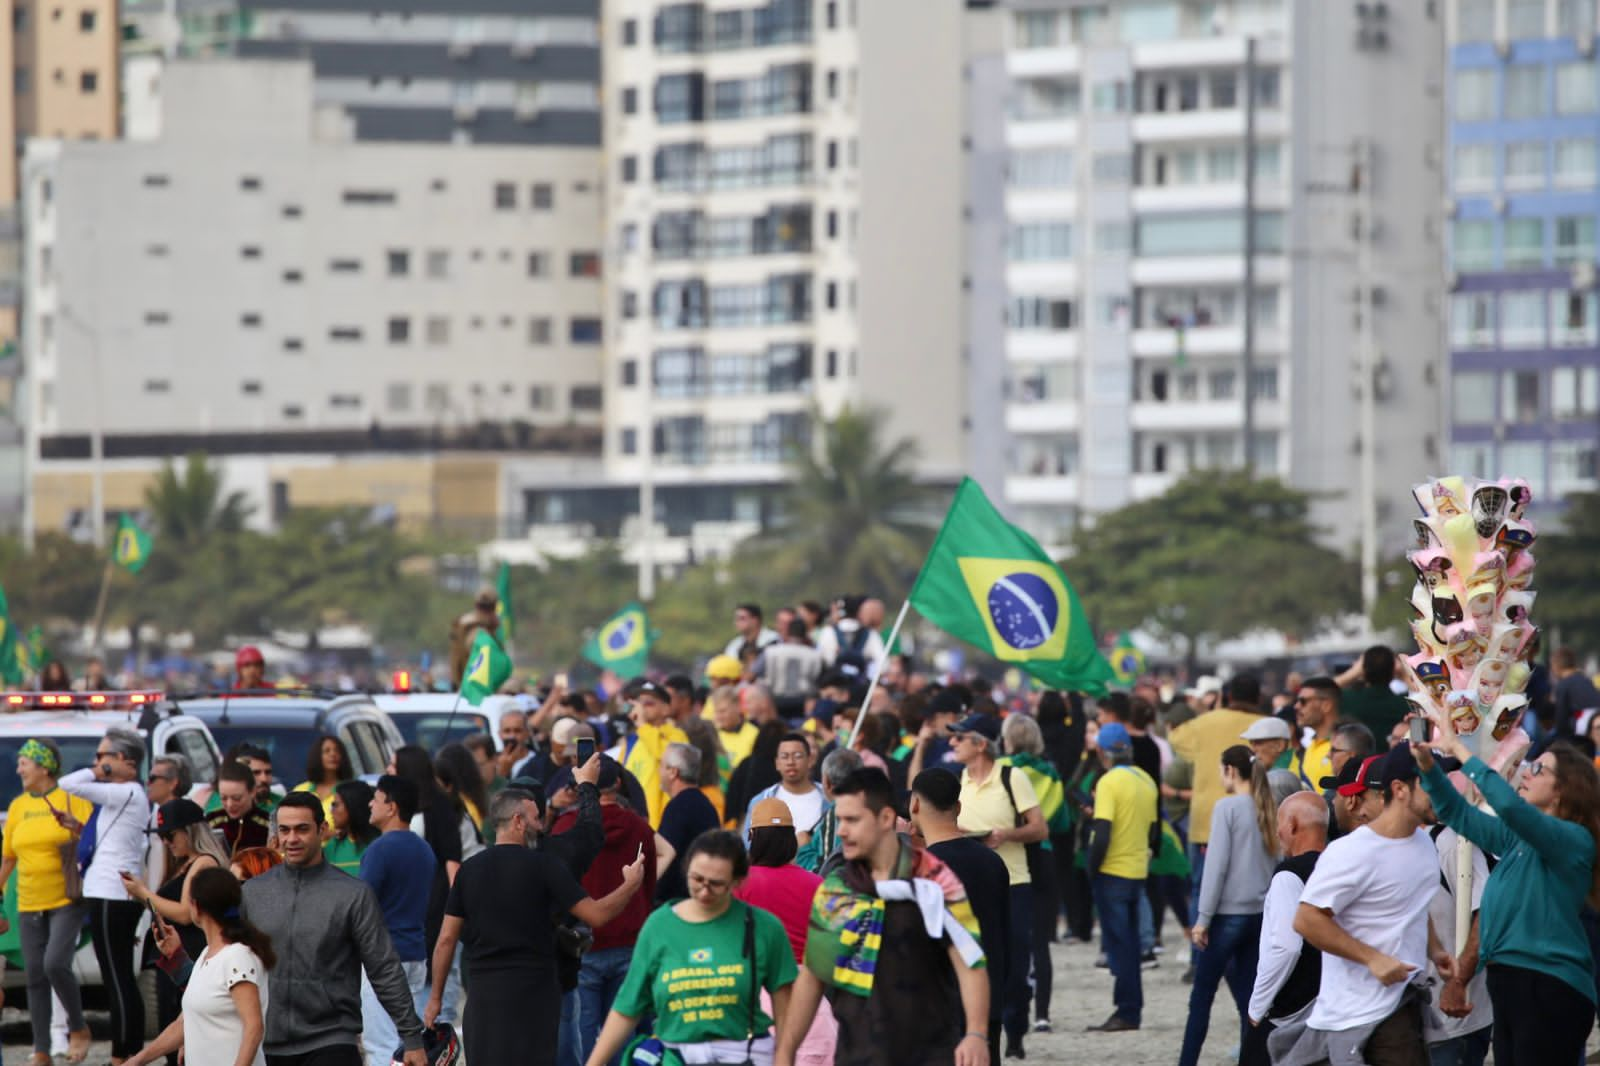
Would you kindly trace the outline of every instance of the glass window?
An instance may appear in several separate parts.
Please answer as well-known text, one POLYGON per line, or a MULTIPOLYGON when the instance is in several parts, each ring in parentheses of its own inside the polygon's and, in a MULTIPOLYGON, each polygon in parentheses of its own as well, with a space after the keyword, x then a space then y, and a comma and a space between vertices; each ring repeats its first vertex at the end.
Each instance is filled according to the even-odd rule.
POLYGON ((1258 144, 1255 151, 1254 163, 1255 167, 1255 176, 1258 181, 1277 181, 1281 173, 1281 147, 1278 143, 1258 144))
POLYGON ((1592 366, 1578 367, 1558 367, 1551 371, 1551 415, 1557 419, 1570 420, 1579 419, 1592 420, 1600 407, 1600 368, 1592 366))
POLYGON ((1595 219, 1593 215, 1583 216, 1562 216, 1554 218, 1554 262, 1558 265, 1573 265, 1579 263, 1593 263, 1595 259, 1595 219))
POLYGON ((1092 107, 1096 114, 1119 114, 1128 111, 1128 83, 1121 80, 1097 82, 1092 88, 1092 107))
POLYGON ((1600 340, 1600 322, 1597 318, 1597 294, 1593 291, 1577 291, 1555 290, 1550 293, 1550 314, 1554 344, 1558 346, 1591 346, 1600 340))
POLYGON ((1597 87, 1596 66, 1593 60, 1557 64, 1556 69, 1556 113, 1562 115, 1590 114, 1595 112, 1597 101, 1597 87))
POLYGON ((1521 478, 1527 481, 1537 500, 1544 496, 1546 491, 1546 480, 1544 474, 1544 444, 1537 442, 1516 442, 1502 444, 1499 449, 1499 461, 1496 475, 1503 478, 1521 478))
POLYGON ((1457 145, 1454 154, 1454 168, 1453 172, 1454 186, 1457 192, 1492 191, 1494 184, 1494 146, 1490 144, 1457 145))
POLYGON ((1542 187, 1545 183, 1545 143, 1541 141, 1512 142, 1506 146, 1505 174, 1505 184, 1508 189, 1524 189, 1542 187))
POLYGON ((1450 469, 1464 475, 1479 477, 1490 477, 1490 444, 1453 444, 1450 449, 1450 469))
POLYGON ((1072 78, 1050 77, 1023 78, 1017 85, 1013 105, 1013 118, 1024 121, 1057 119, 1075 116, 1079 108, 1079 93, 1078 82, 1072 78))
POLYGON ((1211 400, 1216 401, 1230 400, 1234 397, 1236 386, 1236 372, 1230 369, 1213 371, 1208 375, 1209 381, 1209 395, 1211 400))
POLYGON ((1559 185, 1572 186, 1587 186, 1595 184, 1597 179, 1596 155, 1597 142, 1589 137, 1557 140, 1554 145, 1554 182, 1559 185))
POLYGON ((1240 174, 1239 159, 1240 155, 1239 148, 1235 146, 1217 146, 1207 150, 1207 168, 1209 181, 1216 183, 1238 181, 1240 174))
POLYGON ((1515 40, 1545 37, 1545 0, 1507 0, 1507 24, 1509 36, 1515 40))
POLYGON ((1062 37, 1065 26, 1062 13, 1053 11, 1038 12, 1017 12, 1013 18, 1015 46, 1021 49, 1053 47, 1063 43, 1062 37))
POLYGON ((1494 37, 1494 0, 1457 0, 1457 39, 1459 43, 1492 41, 1494 37))
POLYGON ((1230 110, 1238 107, 1238 75, 1234 70, 1211 73, 1209 80, 1209 101, 1211 109, 1220 110, 1230 110))
MULTIPOLYGON (((1137 249, 1140 256, 1237 254, 1243 247, 1242 212, 1230 211, 1192 215, 1156 216, 1140 219, 1137 224, 1137 249)), ((1265 251, 1281 247, 1282 215, 1274 212, 1257 213, 1257 251, 1265 251)))
POLYGON ((1012 157, 1010 172, 1010 181, 1013 186, 1023 188, 1062 188, 1071 186, 1073 154, 1070 149, 1060 148, 1017 151, 1012 157))
POLYGON ((1492 347, 1495 341, 1495 317, 1496 301, 1493 293, 1457 293, 1452 298, 1451 342, 1456 347, 1465 348, 1492 347))
POLYGON ((1097 222, 1094 228, 1094 251, 1104 253, 1125 253, 1131 248, 1131 226, 1124 222, 1097 222))
POLYGON ((1064 331, 1072 328, 1074 320, 1073 304, 1071 300, 1063 297, 1029 296, 1019 296, 1012 299, 1007 319, 1010 328, 1020 330, 1064 331))
POLYGON ((1542 347, 1545 342, 1545 317, 1546 302, 1542 293, 1537 290, 1504 292, 1501 302, 1502 326, 1502 344, 1507 347, 1542 347))
POLYGON ((1535 370, 1508 370, 1501 374, 1501 418, 1505 421, 1515 423, 1536 423, 1541 417, 1540 389, 1540 373, 1535 370))
POLYGON ((1038 261, 1070 259, 1072 255, 1072 226, 1068 221, 1017 223, 1011 227, 1009 247, 1009 258, 1014 261, 1038 261))
POLYGON ((1559 497, 1575 492, 1593 491, 1597 477, 1600 473, 1596 446, 1592 443, 1577 441, 1551 442, 1550 449, 1550 494, 1559 497))
POLYGON ((1459 372, 1454 376, 1452 393, 1453 419, 1457 424, 1492 424, 1495 420, 1495 374, 1491 371, 1478 372, 1459 372))
POLYGON ((1467 69, 1456 72, 1454 79, 1454 112, 1456 120, 1467 121, 1491 120, 1494 116, 1494 72, 1490 69, 1467 69))
POLYGON ((1595 33, 1595 6, 1592 0, 1558 0, 1557 13, 1557 34, 1561 37, 1576 39, 1592 38, 1595 33))
POLYGON ((1542 115, 1545 109, 1544 95, 1545 69, 1543 65, 1533 66, 1514 66, 1506 69, 1504 92, 1504 117, 1509 118, 1530 118, 1542 115))
POLYGON ((1505 227, 1504 263, 1507 268, 1521 268, 1541 266, 1544 262, 1544 220, 1537 218, 1514 218, 1506 220, 1505 227))
POLYGON ((1170 0, 1159 2, 1138 2, 1116 5, 1121 24, 1121 39, 1128 43, 1173 39, 1179 36, 1180 22, 1178 5, 1170 0))

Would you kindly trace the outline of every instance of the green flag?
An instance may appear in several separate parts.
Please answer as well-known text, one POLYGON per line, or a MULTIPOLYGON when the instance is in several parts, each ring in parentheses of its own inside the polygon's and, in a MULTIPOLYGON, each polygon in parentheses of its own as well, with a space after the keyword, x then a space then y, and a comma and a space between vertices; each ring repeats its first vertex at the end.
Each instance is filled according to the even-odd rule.
POLYGON ((1085 613, 1067 578, 1031 536, 1009 523, 994 509, 976 482, 967 477, 958 489, 948 514, 910 594, 910 603, 942 630, 1022 669, 1053 689, 1101 692, 1114 673, 1098 649, 1085 613))
POLYGON ((480 628, 476 634, 470 651, 460 690, 462 699, 474 706, 479 706, 487 696, 495 694, 511 675, 512 662, 492 635, 480 628))
POLYGON ((147 563, 151 547, 151 538, 129 516, 125 514, 120 517, 113 551, 113 556, 115 563, 133 574, 138 574, 147 563))
POLYGON ((499 622, 499 635, 502 640, 509 641, 514 638, 514 617, 511 587, 511 568, 509 563, 502 562, 499 567, 496 584, 497 607, 496 611, 499 622))
POLYGON ((653 638, 643 606, 635 602, 627 605, 606 621, 586 643, 581 653, 584 659, 602 668, 614 670, 626 677, 644 672, 653 638))
POLYGON ((42 627, 36 624, 27 631, 26 639, 16 645, 18 667, 25 675, 39 673, 50 659, 50 655, 46 647, 42 627))
POLYGON ((24 683, 25 678, 19 662, 18 645, 15 632, 9 616, 9 607, 3 589, 0 589, 0 681, 10 685, 20 685, 24 683))
POLYGON ((1146 664, 1145 656, 1133 643, 1128 633, 1124 632, 1119 635, 1116 643, 1111 650, 1110 661, 1117 683, 1124 685, 1131 685, 1145 672, 1146 664))

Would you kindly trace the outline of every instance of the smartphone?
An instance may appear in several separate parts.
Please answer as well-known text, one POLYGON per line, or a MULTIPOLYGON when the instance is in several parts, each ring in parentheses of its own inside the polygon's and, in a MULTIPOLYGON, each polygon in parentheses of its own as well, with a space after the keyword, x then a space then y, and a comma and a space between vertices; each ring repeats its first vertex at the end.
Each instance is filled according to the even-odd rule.
POLYGON ((553 683, 554 687, 563 690, 567 690, 569 679, 567 673, 559 673, 554 676, 553 683))
POLYGON ((580 737, 575 739, 575 756, 577 765, 581 766, 586 764, 594 755, 596 751, 596 739, 591 737, 580 737))
POLYGON ((1408 723, 1409 739, 1414 746, 1428 743, 1430 731, 1430 723, 1426 718, 1419 716, 1410 719, 1408 723))

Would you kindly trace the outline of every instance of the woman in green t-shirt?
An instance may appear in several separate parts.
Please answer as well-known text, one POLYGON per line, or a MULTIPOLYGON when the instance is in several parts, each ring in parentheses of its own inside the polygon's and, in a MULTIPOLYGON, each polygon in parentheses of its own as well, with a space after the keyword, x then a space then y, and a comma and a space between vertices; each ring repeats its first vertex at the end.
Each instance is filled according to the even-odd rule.
POLYGON ((370 806, 374 794, 373 787, 360 780, 339 782, 334 791, 331 810, 331 835, 323 845, 325 861, 351 875, 359 877, 362 856, 367 848, 380 834, 371 822, 370 806))
POLYGON ((588 1061, 588 1066, 605 1066, 626 1046, 641 1015, 655 1016, 655 1037, 675 1053, 692 1045, 710 1054, 696 1060, 770 1064, 773 1052, 772 1019, 760 1010, 759 988, 767 989, 776 1015, 784 1015, 798 970, 783 925, 772 914, 733 899, 733 889, 748 873, 748 859, 741 840, 731 832, 715 830, 701 834, 690 846, 684 863, 690 898, 655 911, 641 928, 627 974, 588 1061))

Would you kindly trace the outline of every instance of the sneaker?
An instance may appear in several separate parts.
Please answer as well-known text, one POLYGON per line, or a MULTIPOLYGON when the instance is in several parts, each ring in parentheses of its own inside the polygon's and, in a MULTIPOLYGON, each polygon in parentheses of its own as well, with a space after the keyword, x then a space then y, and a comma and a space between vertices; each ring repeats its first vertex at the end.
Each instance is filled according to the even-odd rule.
POLYGON ((1004 1054, 1004 1058, 1008 1059, 1025 1060, 1026 1054, 1022 1044, 1020 1041, 1013 1042, 1008 1039, 1004 1054))
POLYGON ((1085 1031, 1090 1032, 1113 1033, 1139 1030, 1140 1025, 1128 1021, 1114 1013, 1101 1025, 1087 1027, 1085 1031))
POLYGON ((1034 1023, 1032 1027, 1032 1032, 1036 1033, 1047 1034, 1053 1032, 1052 1026, 1050 1022, 1047 1018, 1039 1018, 1034 1023))
POLYGON ((1183 973, 1180 979, 1181 983, 1187 985, 1192 985, 1194 980, 1195 970, 1194 965, 1190 964, 1183 973))
POLYGON ((1141 969, 1151 969, 1159 967, 1160 963, 1154 952, 1147 952, 1141 958, 1141 969))
POLYGON ((1107 956, 1102 953, 1097 958, 1094 964, 1095 968, 1109 969, 1109 964, 1107 956))
POLYGON ((1153 946, 1152 951, 1155 955, 1160 955, 1164 954, 1164 947, 1159 943, 1153 946))

